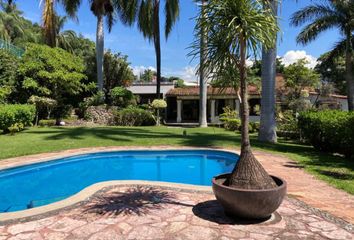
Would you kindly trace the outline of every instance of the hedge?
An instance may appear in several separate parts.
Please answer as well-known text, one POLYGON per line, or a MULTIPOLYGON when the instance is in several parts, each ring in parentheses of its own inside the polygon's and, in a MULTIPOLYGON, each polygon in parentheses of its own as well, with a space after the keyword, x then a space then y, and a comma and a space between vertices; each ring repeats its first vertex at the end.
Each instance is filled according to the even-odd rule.
POLYGON ((15 104, 13 105, 0 105, 0 130, 4 131, 5 133, 10 131, 11 129, 18 128, 18 131, 23 129, 23 127, 32 125, 32 123, 35 117, 35 111, 36 113, 35 106, 33 105, 25 105, 15 104))
POLYGON ((323 111, 310 111, 301 113, 298 118, 298 124, 302 138, 312 144, 318 150, 326 152, 342 154, 348 158, 352 157, 354 154, 354 113, 335 110, 325 110, 323 111))
POLYGON ((151 126, 156 124, 155 120, 151 112, 137 107, 136 107, 131 106, 124 109, 115 112, 115 124, 119 126, 151 126))

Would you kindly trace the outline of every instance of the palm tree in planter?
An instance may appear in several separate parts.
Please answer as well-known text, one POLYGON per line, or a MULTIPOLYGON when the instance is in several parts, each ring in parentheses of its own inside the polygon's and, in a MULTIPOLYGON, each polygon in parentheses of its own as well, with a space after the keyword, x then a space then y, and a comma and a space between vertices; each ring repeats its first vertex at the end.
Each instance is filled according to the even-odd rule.
MULTIPOLYGON (((275 36, 279 29, 274 14, 270 9, 264 8, 260 1, 256 0, 226 0, 222 1, 216 0, 210 0, 204 9, 206 17, 197 19, 197 29, 205 28, 207 32, 206 57, 204 64, 204 70, 213 78, 217 79, 219 74, 222 75, 226 72, 239 72, 239 85, 241 108, 240 116, 242 125, 241 130, 241 154, 231 174, 226 174, 213 178, 213 189, 216 197, 223 206, 226 213, 240 217, 251 218, 263 218, 267 217, 278 208, 286 192, 286 183, 279 178, 270 176, 256 159, 252 152, 250 143, 248 126, 249 120, 249 111, 247 91, 247 81, 246 60, 248 56, 258 54, 262 46, 266 48, 271 48, 274 46, 275 36)), ((200 54, 200 48, 193 44, 192 54, 200 54)))
POLYGON ((339 0, 337 1, 329 1, 325 4, 315 4, 304 8, 294 13, 290 22, 295 26, 299 26, 307 22, 311 22, 300 33, 297 38, 297 42, 305 45, 314 40, 318 37, 320 33, 333 28, 338 28, 344 39, 334 47, 338 50, 340 45, 345 46, 345 53, 346 71, 345 78, 347 86, 348 102, 349 111, 354 111, 354 84, 353 61, 353 36, 352 34, 354 30, 354 0, 339 0))

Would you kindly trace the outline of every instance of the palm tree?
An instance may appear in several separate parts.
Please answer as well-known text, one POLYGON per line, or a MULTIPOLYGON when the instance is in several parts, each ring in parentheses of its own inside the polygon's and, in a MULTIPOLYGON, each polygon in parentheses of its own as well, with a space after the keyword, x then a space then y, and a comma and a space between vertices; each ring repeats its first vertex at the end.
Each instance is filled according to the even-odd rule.
MULTIPOLYGON (((202 28, 200 34, 200 46, 201 50, 200 59, 200 65, 199 74, 200 78, 199 85, 200 90, 199 109, 199 127, 206 127, 208 126, 207 121, 207 82, 205 78, 204 66, 204 62, 206 57, 206 53, 205 48, 206 43, 205 28, 202 28)), ((205 15, 204 9, 206 2, 206 0, 201 0, 201 11, 200 15, 202 22, 205 15)))
MULTIPOLYGON (((276 43, 272 48, 267 50, 265 47, 262 51, 262 75, 261 77, 262 81, 261 102, 260 129, 258 139, 263 142, 269 142, 273 143, 277 142, 276 127, 276 99, 275 92, 276 70, 276 52, 277 54, 276 43)), ((273 11, 274 15, 276 15, 278 10, 278 0, 268 0, 263 3, 273 11)))
MULTIPOLYGON (((247 189, 266 189, 276 187, 275 183, 256 159, 252 152, 250 143, 248 126, 249 122, 249 111, 247 91, 247 75, 246 60, 248 56, 248 50, 257 55, 262 44, 267 49, 274 47, 275 41, 275 37, 279 29, 274 15, 271 10, 263 8, 259 0, 226 0, 222 1, 218 0, 210 0, 205 9, 207 18, 202 21, 198 20, 197 25, 198 30, 204 27, 207 31, 208 40, 206 49, 207 57, 204 68, 211 77, 217 79, 219 74, 223 75, 226 72, 239 72, 239 76, 241 101, 241 153, 240 158, 232 172, 229 181, 229 186, 247 189)), ((200 54, 200 48, 196 40, 192 46, 194 50, 194 54, 200 54)))
POLYGON ((47 45, 51 47, 55 47, 56 45, 56 22, 55 1, 57 0, 41 0, 40 5, 42 5, 43 10, 42 11, 42 26, 43 30, 44 40, 47 45))
POLYGON ((56 16, 56 24, 55 28, 56 34, 56 47, 59 47, 71 53, 73 53, 74 52, 73 45, 75 45, 74 42, 75 41, 77 40, 77 36, 75 32, 75 31, 70 30, 62 31, 63 28, 68 18, 67 16, 56 16))
MULTIPOLYGON (((154 43, 156 57, 157 81, 156 96, 158 100, 160 97, 161 73, 161 55, 160 32, 160 6, 161 0, 139 0, 138 21, 138 29, 142 32, 144 37, 148 39, 154 43)), ((165 35, 166 39, 168 38, 173 26, 177 20, 179 16, 179 0, 164 0, 165 4, 164 8, 165 16, 165 35)))
POLYGON ((0 2, 0 6, 2 10, 0 13, 0 38, 8 42, 12 42, 15 38, 19 37, 23 37, 25 34, 25 27, 21 18, 22 12, 17 9, 16 5, 12 2, 0 2))
POLYGON ((307 21, 311 23, 305 26, 297 37, 297 42, 305 45, 314 40, 319 36, 319 34, 329 29, 338 28, 345 39, 345 50, 346 72, 345 77, 347 86, 348 104, 349 111, 354 111, 354 84, 353 61, 353 52, 352 33, 354 30, 354 1, 348 0, 343 0, 341 1, 329 1, 325 4, 314 4, 304 8, 294 13, 291 19, 291 23, 295 26, 299 26, 305 24, 307 21))
MULTIPOLYGON (((97 19, 96 42, 97 79, 97 87, 101 92, 103 89, 103 68, 104 46, 104 21, 106 17, 106 20, 109 32, 110 32, 115 21, 115 14, 118 15, 122 23, 127 24, 133 24, 135 17, 137 0, 126 1, 124 0, 89 0, 90 8, 97 19)), ((56 32, 55 26, 57 25, 55 15, 55 10, 54 5, 56 1, 61 3, 70 17, 76 18, 76 13, 82 2, 81 0, 44 0, 45 2, 43 9, 43 25, 47 42, 53 47, 56 43, 56 32)), ((70 33, 66 33, 67 36, 70 33)))

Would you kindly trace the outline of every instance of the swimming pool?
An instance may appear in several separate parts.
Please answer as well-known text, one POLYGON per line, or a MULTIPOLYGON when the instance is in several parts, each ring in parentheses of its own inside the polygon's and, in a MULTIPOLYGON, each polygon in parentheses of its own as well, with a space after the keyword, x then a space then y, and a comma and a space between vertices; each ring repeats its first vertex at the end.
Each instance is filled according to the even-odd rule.
POLYGON ((113 180, 142 180, 159 181, 200 185, 211 185, 211 178, 218 174, 231 171, 240 156, 229 152, 212 150, 163 150, 159 151, 145 150, 140 151, 126 151, 104 152, 73 156, 50 161, 13 168, 0 171, 0 213, 17 211, 35 207, 41 206, 65 199, 70 196, 95 183, 113 180))

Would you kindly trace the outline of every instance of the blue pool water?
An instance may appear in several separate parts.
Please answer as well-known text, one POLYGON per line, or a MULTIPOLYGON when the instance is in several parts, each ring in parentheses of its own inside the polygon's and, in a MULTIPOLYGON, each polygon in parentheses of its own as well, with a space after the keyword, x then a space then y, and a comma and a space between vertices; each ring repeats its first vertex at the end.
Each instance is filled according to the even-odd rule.
POLYGON ((68 197, 95 183, 104 181, 115 180, 143 180, 160 181, 201 185, 211 185, 211 178, 218 174, 231 171, 239 157, 238 155, 228 152, 209 150, 169 150, 167 151, 126 151, 108 152, 88 154, 64 158, 46 162, 8 169, 0 171, 0 212, 11 212, 44 205, 58 201, 68 197))

